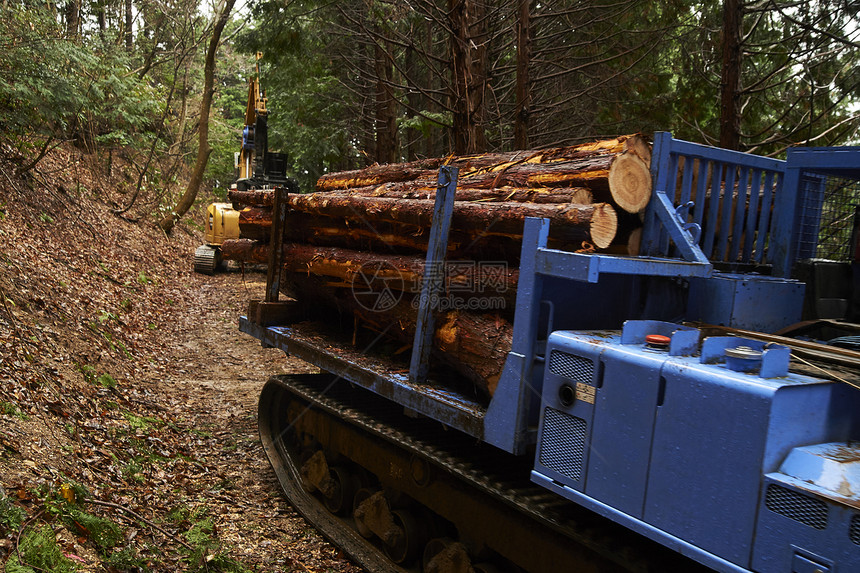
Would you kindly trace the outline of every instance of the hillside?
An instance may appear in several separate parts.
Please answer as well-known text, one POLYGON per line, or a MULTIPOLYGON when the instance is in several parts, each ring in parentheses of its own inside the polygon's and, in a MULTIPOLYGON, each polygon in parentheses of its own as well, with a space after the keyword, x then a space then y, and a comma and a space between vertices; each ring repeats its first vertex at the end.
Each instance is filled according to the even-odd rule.
POLYGON ((358 571, 288 507, 259 445, 256 427, 256 393, 269 374, 306 370, 310 367, 237 332, 236 319, 249 298, 263 292, 265 275, 235 272, 207 278, 191 272, 193 249, 201 240, 193 225, 180 224, 168 239, 149 218, 133 223, 110 212, 123 202, 124 169, 114 167, 112 178, 93 166, 98 162, 76 150, 56 150, 25 178, 15 178, 13 163, 0 163, 0 455, 0 560, 8 571, 358 571))

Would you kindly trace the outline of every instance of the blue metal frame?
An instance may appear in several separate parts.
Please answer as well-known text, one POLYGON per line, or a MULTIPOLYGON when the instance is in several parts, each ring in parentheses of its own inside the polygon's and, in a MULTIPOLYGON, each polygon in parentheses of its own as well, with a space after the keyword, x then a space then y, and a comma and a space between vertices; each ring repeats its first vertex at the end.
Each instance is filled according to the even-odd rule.
POLYGON ((774 276, 790 276, 793 264, 798 255, 798 242, 799 208, 803 180, 811 176, 826 176, 830 175, 849 178, 860 179, 860 147, 823 147, 819 148, 788 148, 783 192, 775 206, 772 236, 774 244, 773 271, 774 276))
POLYGON ((647 209, 641 251, 642 255, 666 257, 672 253, 672 244, 684 260, 738 262, 759 264, 767 261, 766 252, 783 238, 770 232, 770 213, 773 202, 783 194, 785 165, 784 161, 673 139, 669 132, 657 132, 655 136, 652 163, 653 193, 647 209), (694 244, 700 246, 702 254, 693 249, 694 244))
POLYGON ((424 276, 417 315, 416 328, 410 366, 410 382, 420 384, 426 383, 435 328, 435 320, 433 303, 445 289, 445 277, 444 264, 446 260, 449 234, 453 212, 459 169, 452 166, 442 166, 439 171, 438 182, 433 214, 433 222, 429 233, 424 276))

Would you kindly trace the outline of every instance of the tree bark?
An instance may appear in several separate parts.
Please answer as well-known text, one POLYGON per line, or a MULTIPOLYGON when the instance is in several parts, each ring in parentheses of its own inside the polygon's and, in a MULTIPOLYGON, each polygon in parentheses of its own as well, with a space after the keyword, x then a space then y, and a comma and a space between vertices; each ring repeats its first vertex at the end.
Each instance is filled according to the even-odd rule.
MULTIPOLYGON (((439 312, 433 343, 433 354, 434 358, 456 370, 483 395, 492 396, 498 383, 507 355, 511 348, 513 330, 511 323, 495 312, 485 313, 452 310, 439 312)), ((373 307, 356 299, 348 289, 334 288, 323 278, 299 272, 285 272, 282 284, 287 294, 307 304, 336 310, 354 317, 356 325, 378 332, 384 332, 387 338, 395 340, 407 347, 414 342, 417 314, 410 300, 402 299, 393 304, 373 307)))
MULTIPOLYGON (((457 188, 454 201, 558 203, 590 204, 594 202, 593 195, 589 189, 581 187, 572 188, 560 187, 530 188, 501 187, 490 189, 457 188)), ((437 189, 435 182, 428 180, 394 183, 348 189, 350 195, 374 197, 435 200, 437 189)), ((273 207, 273 192, 264 190, 246 191, 230 190, 227 199, 232 202, 234 209, 240 210, 246 207, 273 207)))
POLYGON ((67 0, 65 8, 66 14, 66 29, 67 37, 77 37, 79 33, 80 25, 81 0, 67 0))
MULTIPOLYGON (((333 247, 325 247, 296 243, 284 243, 283 250, 284 270, 334 279, 340 282, 329 282, 328 286, 379 292, 386 288, 413 295, 420 294, 426 272, 426 260, 424 256, 386 254, 333 247)), ((505 308, 513 311, 519 274, 517 269, 502 263, 478 263, 474 261, 451 261, 442 269, 430 269, 434 277, 444 283, 444 293, 463 301, 492 297, 497 298, 504 303, 498 310, 505 308)), ((254 246, 246 251, 250 256, 254 251, 254 246)))
MULTIPOLYGON (((552 226, 568 230, 577 229, 583 240, 589 240, 599 247, 607 247, 616 234, 617 222, 615 211, 610 205, 603 203, 585 205, 571 204, 492 203, 456 202, 452 219, 452 228, 463 231, 491 232, 512 235, 521 235, 525 217, 550 218, 552 226)), ((396 199, 355 196, 347 194, 310 194, 306 195, 292 195, 288 198, 290 209, 320 216, 341 217, 348 220, 373 222, 380 221, 426 228, 431 227, 435 201, 420 199, 396 199)))
POLYGON ((404 188, 417 184, 420 193, 435 187, 438 168, 446 162, 459 168, 458 189, 470 188, 491 189, 502 187, 524 188, 557 187, 586 187, 596 192, 605 192, 598 200, 614 202, 626 210, 641 210, 650 198, 651 190, 650 172, 650 145, 642 136, 635 134, 573 146, 543 150, 483 154, 430 159, 406 163, 373 166, 360 170, 327 174, 319 179, 316 187, 318 191, 346 190, 402 182, 404 188), (612 169, 619 171, 613 179, 623 184, 620 200, 616 201, 609 180, 612 169), (612 167, 615 158, 619 158, 619 166, 612 167))
POLYGON ((133 5, 132 0, 124 0, 124 33, 125 47, 127 52, 131 53, 133 49, 133 5))
POLYGON ((165 233, 170 234, 175 224, 192 206, 201 185, 211 150, 208 139, 209 127, 209 119, 214 92, 214 76, 216 64, 216 55, 222 33, 236 0, 225 0, 224 4, 217 16, 205 59, 203 96, 201 102, 197 157, 191 177, 184 193, 173 210, 160 221, 159 225, 165 233))
POLYGON ((517 63, 516 72, 514 131, 514 149, 527 149, 529 145, 529 121, 531 101, 530 80, 529 76, 531 51, 531 29, 530 22, 531 0, 518 0, 518 7, 516 19, 516 26, 517 44, 516 59, 517 63))
POLYGON ((484 11, 482 3, 475 0, 448 0, 448 14, 451 33, 451 98, 453 113, 452 134, 455 154, 479 153, 484 151, 486 147, 484 132, 484 108, 483 101, 486 88, 486 39, 484 11))
POLYGON ((720 147, 733 150, 738 150, 740 145, 740 99, 739 95, 740 87, 741 63, 742 11, 742 0, 724 0, 723 5, 722 61, 721 92, 720 137, 719 143, 720 147))

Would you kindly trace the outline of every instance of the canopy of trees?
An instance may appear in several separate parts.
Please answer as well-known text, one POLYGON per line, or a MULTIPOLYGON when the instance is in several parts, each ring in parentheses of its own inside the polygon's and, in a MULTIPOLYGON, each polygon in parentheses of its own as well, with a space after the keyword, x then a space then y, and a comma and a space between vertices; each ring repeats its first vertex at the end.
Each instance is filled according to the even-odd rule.
MULTIPOLYGON (((232 178, 232 153, 238 149, 247 75, 253 72, 253 53, 263 51, 262 83, 269 97, 271 147, 289 153, 294 174, 306 190, 325 172, 427 157, 561 145, 624 133, 668 130, 685 139, 776 156, 793 144, 826 145, 857 143, 860 124, 860 14, 860 5, 846 0, 723 0, 652 2, 641 0, 362 0, 354 3, 311 0, 259 0, 234 13, 222 34, 215 73, 208 142, 212 149, 206 181, 223 190, 232 178)), ((128 218, 164 218, 182 190, 174 187, 178 169, 190 169, 197 157, 200 102, 204 92, 203 61, 215 23, 224 6, 189 0, 70 0, 60 3, 0 0, 0 129, 4 153, 21 172, 33 169, 52 146, 69 141, 109 162, 118 152, 135 166, 126 204, 117 206, 117 213, 128 218)))

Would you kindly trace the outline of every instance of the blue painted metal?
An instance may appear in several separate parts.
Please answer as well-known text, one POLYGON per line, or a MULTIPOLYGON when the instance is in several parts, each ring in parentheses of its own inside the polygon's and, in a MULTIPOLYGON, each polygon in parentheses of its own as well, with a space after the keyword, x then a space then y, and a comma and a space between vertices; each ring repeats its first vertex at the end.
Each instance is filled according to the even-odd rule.
POLYGON ((772 237, 774 244, 772 261, 774 275, 786 277, 790 275, 794 261, 800 256, 809 256, 809 251, 800 252, 798 242, 798 226, 802 217, 809 216, 800 210, 801 195, 805 185, 809 188, 807 193, 818 193, 816 186, 822 182, 822 178, 831 175, 849 178, 860 179, 860 147, 823 147, 821 148, 789 148, 786 159, 785 180, 782 194, 775 200, 772 237))
POLYGON ((531 480, 539 485, 614 521, 648 538, 658 542, 675 551, 722 573, 750 573, 748 569, 736 565, 718 556, 703 550, 697 546, 646 523, 582 493, 547 477, 537 471, 532 471, 531 480))
POLYGON ((652 199, 647 209, 641 251, 643 255, 658 257, 671 256, 676 250, 684 260, 736 263, 760 263, 766 260, 764 248, 772 248, 773 238, 768 242, 771 197, 780 195, 785 162, 673 139, 669 133, 660 132, 655 135, 652 163, 653 188, 652 199), (685 205, 691 201, 694 205, 678 224, 673 221, 674 205, 685 205), (683 230, 688 225, 697 225, 701 230, 700 236, 679 232, 678 227, 683 230))
POLYGON ((435 330, 434 301, 439 299, 445 288, 445 264, 459 169, 452 166, 442 166, 439 171, 438 182, 433 214, 433 222, 429 233, 424 276, 417 314, 416 329, 412 351, 410 367, 410 382, 417 384, 426 383, 435 330))
POLYGON ((507 357, 496 391, 485 416, 484 436, 487 442, 503 450, 520 455, 535 441, 536 429, 528 427, 531 415, 530 406, 534 397, 539 397, 542 389, 539 374, 535 373, 535 365, 538 361, 538 329, 544 278, 538 271, 535 253, 546 247, 549 233, 549 221, 545 219, 528 219, 524 225, 522 251, 512 338, 512 348, 507 357))
MULTIPOLYGON (((440 284, 424 283, 421 325, 415 339, 409 376, 380 368, 367 357, 347 355, 348 350, 321 348, 316 339, 288 326, 264 328, 241 319, 241 330, 397 403, 518 456, 537 445, 532 481, 720 571, 795 572, 860 569, 860 504, 855 497, 855 465, 834 474, 823 470, 837 462, 832 446, 798 449, 799 445, 840 443, 860 457, 852 440, 860 440, 860 394, 846 386, 788 373, 788 348, 735 338, 708 338, 699 346, 699 331, 662 320, 629 320, 625 318, 695 319, 755 330, 773 330, 798 319, 803 285, 785 279, 795 257, 798 185, 813 163, 820 173, 849 173, 846 164, 860 166, 856 150, 840 155, 839 163, 819 153, 791 151, 786 162, 674 140, 669 133, 657 133, 652 164, 654 191, 645 217, 642 257, 574 253, 548 248, 549 221, 534 219, 525 221, 511 350, 492 399, 486 406, 454 391, 423 384, 433 329, 429 293, 440 284), (817 530, 769 507, 766 500, 772 484, 826 504, 827 530, 817 530), (774 276, 714 273, 713 263, 773 264, 774 276), (652 333, 670 337, 668 346, 648 344, 652 333), (839 495, 835 482, 846 483, 853 495, 839 495), (672 298, 680 293, 684 298, 676 310, 672 298)), ((455 182, 448 193, 438 193, 427 266, 436 269, 443 260, 455 182)))
MULTIPOLYGON (((548 359, 545 373, 541 420, 532 481, 680 551, 719 571, 792 571, 784 565, 798 553, 786 543, 809 550, 839 547, 826 555, 844 571, 860 569, 860 545, 849 541, 846 526, 839 540, 821 544, 814 528, 788 537, 764 516, 770 535, 765 542, 756 537, 761 515, 774 512, 758 507, 764 475, 777 470, 782 463, 796 445, 851 440, 860 437, 856 412, 860 410, 860 394, 843 385, 788 373, 788 348, 735 338, 707 338, 698 357, 687 354, 693 345, 691 330, 653 321, 629 321, 622 332, 553 332, 547 346, 547 357, 562 352, 569 367, 561 370, 548 359), (726 364, 726 349, 744 345, 762 354, 758 373, 734 371, 726 364), (652 349, 643 340, 649 331, 685 340, 678 354, 652 349), (565 402, 565 385, 577 387, 576 400, 565 402), (764 555, 754 567, 754 554, 764 555)), ((833 512, 846 511, 846 500, 833 500, 833 512)), ((850 454, 860 460, 860 452, 854 444, 850 454)), ((821 446, 824 451, 833 459, 835 449, 821 446)), ((855 500, 847 500, 848 508, 860 509, 855 500)))
POLYGON ((804 284, 794 280, 751 274, 714 273, 712 277, 705 279, 691 277, 687 309, 685 315, 686 320, 763 332, 774 332, 800 321, 805 288, 804 284))
POLYGON ((860 508, 860 444, 837 443, 828 443, 797 447, 790 453, 780 467, 778 472, 803 484, 806 489, 839 499, 849 501, 860 508))

